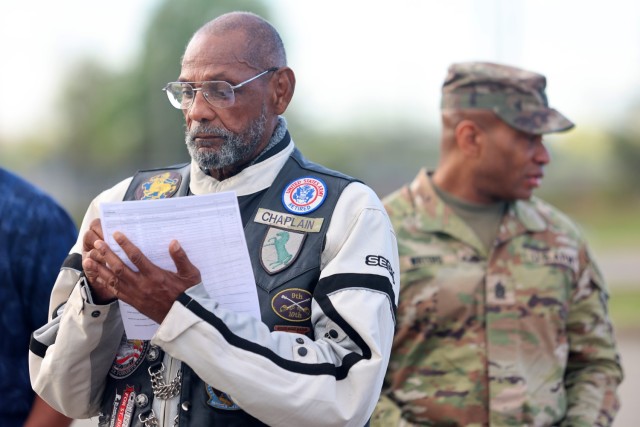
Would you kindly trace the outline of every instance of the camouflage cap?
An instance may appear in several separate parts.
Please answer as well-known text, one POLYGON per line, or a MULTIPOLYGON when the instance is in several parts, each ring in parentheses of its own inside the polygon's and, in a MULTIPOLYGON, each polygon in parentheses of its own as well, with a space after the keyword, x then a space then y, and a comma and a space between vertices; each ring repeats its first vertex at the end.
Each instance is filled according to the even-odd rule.
POLYGON ((449 68, 447 77, 443 83, 441 109, 486 109, 494 111, 504 122, 516 129, 533 134, 543 134, 564 131, 575 126, 572 122, 556 110, 549 107, 545 91, 546 79, 543 75, 506 65, 484 62, 453 63, 449 68))

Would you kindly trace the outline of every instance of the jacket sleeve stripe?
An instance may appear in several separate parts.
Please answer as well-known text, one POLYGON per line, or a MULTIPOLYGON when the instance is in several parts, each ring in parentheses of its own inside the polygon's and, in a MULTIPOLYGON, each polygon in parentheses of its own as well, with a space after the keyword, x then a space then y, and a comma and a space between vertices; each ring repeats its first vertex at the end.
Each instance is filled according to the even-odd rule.
MULTIPOLYGON (((383 276, 351 273, 346 274, 340 274, 334 275, 321 279, 315 289, 314 298, 319 301, 321 296, 325 296, 337 291, 352 288, 359 288, 368 289, 386 294, 388 296, 394 319, 396 318, 397 308, 393 286, 387 278, 383 276)), ((341 328, 344 325, 340 324, 341 328)))
POLYGON ((274 363, 282 368, 292 372, 313 375, 330 375, 337 376, 335 365, 327 363, 313 364, 307 364, 288 360, 279 356, 271 350, 233 334, 222 320, 202 306, 195 300, 183 293, 179 296, 177 300, 196 315, 212 326, 232 345, 247 351, 258 354, 270 360, 274 363))
MULTIPOLYGON (((178 297, 177 301, 217 330, 225 339, 230 344, 238 348, 260 355, 285 370, 306 375, 327 375, 334 376, 338 381, 346 378, 351 367, 361 360, 371 358, 371 351, 364 341, 353 329, 349 324, 340 317, 330 301, 328 293, 320 294, 317 302, 325 313, 344 330, 357 345, 361 348, 363 355, 353 352, 344 357, 340 366, 329 363, 319 363, 313 364, 291 361, 280 356, 271 350, 258 344, 240 337, 232 332, 220 318, 206 309, 195 300, 183 293, 178 297)), ((341 286, 346 289, 354 286, 341 286)), ((322 284, 322 279, 318 285, 322 284)), ((362 277, 362 275, 354 275, 362 277)))
POLYGON ((77 253, 70 253, 65 259, 61 267, 62 268, 68 268, 73 269, 78 271, 82 271, 82 255, 77 253))
POLYGON ((44 358, 47 350, 48 346, 36 340, 32 333, 30 340, 29 349, 31 352, 39 357, 44 358))

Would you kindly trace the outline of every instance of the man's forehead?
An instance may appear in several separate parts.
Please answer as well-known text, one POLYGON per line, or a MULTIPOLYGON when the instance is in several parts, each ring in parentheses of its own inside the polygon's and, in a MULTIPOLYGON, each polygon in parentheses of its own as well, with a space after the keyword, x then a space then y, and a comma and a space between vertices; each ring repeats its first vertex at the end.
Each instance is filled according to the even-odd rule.
POLYGON ((224 51, 212 50, 196 51, 191 54, 185 54, 182 63, 182 67, 181 74, 190 74, 197 73, 202 77, 206 76, 211 77, 223 75, 227 72, 243 66, 246 62, 232 52, 227 49, 224 51))
POLYGON ((182 67, 210 67, 215 68, 226 67, 244 62, 245 48, 244 38, 240 32, 231 32, 222 36, 218 36, 210 34, 200 34, 194 37, 187 47, 182 62, 182 67))
POLYGON ((219 68, 228 67, 233 65, 237 65, 241 62, 236 58, 229 58, 228 56, 220 57, 205 56, 199 55, 191 57, 186 57, 183 59, 182 66, 184 68, 219 68))

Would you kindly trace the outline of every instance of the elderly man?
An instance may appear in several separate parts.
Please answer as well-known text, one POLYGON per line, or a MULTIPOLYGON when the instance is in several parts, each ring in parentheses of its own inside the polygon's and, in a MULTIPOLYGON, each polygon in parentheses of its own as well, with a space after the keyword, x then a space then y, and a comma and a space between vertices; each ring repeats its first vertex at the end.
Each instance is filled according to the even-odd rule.
POLYGON ((443 86, 441 157, 435 171, 421 170, 413 182, 384 199, 398 236, 402 280, 397 329, 391 360, 374 425, 485 426, 610 426, 619 406, 616 392, 622 373, 607 310, 607 287, 576 224, 556 209, 531 194, 541 183, 544 167, 551 161, 541 135, 570 129, 574 124, 547 104, 545 76, 502 64, 471 62, 451 65, 443 86))
POLYGON ((282 116, 294 93, 295 79, 277 31, 263 19, 251 13, 236 12, 220 16, 198 30, 187 45, 179 79, 164 88, 172 104, 183 112, 186 122, 186 142, 192 161, 183 167, 141 172, 99 195, 91 204, 82 224, 81 235, 57 280, 51 301, 52 321, 34 333, 30 360, 32 383, 36 392, 54 407, 76 419, 99 415, 100 425, 173 426, 334 425, 365 426, 375 406, 390 354, 399 279, 396 241, 387 214, 372 190, 354 179, 306 160, 295 147, 282 116), (132 270, 107 247, 97 215, 99 202, 205 194, 231 190, 236 191, 253 269, 262 319, 224 309, 207 294, 198 271, 175 239, 167 248, 176 265, 176 272, 159 269, 121 233, 113 236, 138 270, 132 270), (129 340, 124 334, 116 297, 160 324, 151 341, 129 340), (274 237, 285 238, 289 242, 279 263, 265 262, 274 237), (142 191, 156 181, 168 178, 159 192, 142 191), (293 188, 307 188, 314 197, 293 197, 293 188), (295 310, 282 310, 281 296, 285 296, 295 310), (295 226, 301 219, 318 225, 311 228, 295 226))

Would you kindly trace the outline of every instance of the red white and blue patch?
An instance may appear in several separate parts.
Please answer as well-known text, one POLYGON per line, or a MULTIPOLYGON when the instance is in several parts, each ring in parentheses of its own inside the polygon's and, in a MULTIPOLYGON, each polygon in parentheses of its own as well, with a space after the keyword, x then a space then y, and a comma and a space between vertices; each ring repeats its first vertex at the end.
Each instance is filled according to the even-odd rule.
POLYGON ((125 378, 132 374, 143 362, 146 354, 149 348, 149 341, 139 340, 127 340, 126 335, 123 334, 119 348, 114 360, 114 362, 109 372, 109 375, 114 378, 125 378))
POLYGON ((312 177, 303 177, 293 181, 286 186, 282 194, 282 202, 284 207, 291 213, 304 215, 312 212, 319 208, 325 200, 327 192, 326 184, 320 179, 312 177))

